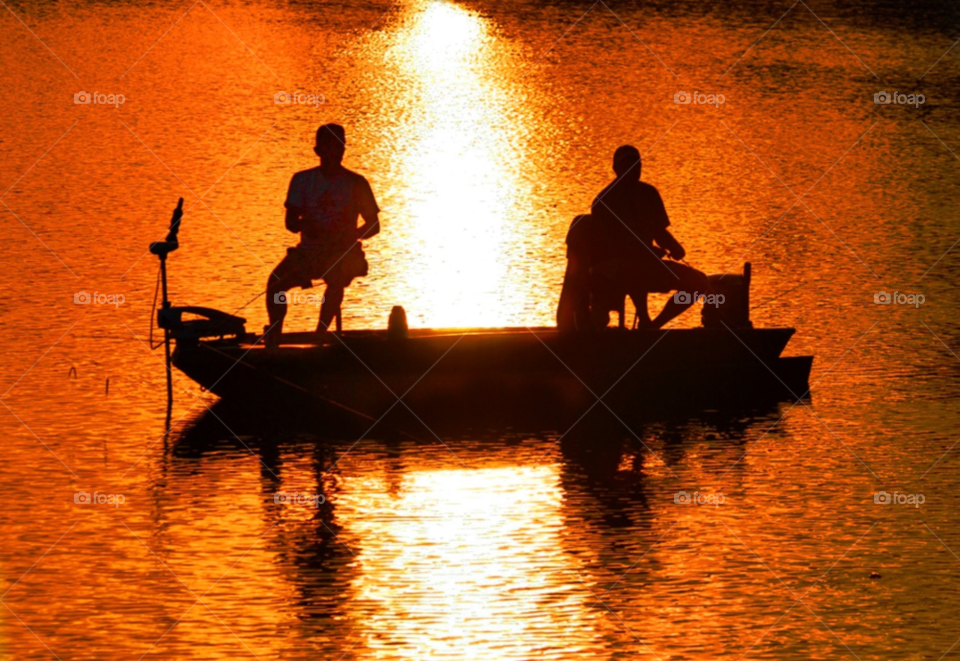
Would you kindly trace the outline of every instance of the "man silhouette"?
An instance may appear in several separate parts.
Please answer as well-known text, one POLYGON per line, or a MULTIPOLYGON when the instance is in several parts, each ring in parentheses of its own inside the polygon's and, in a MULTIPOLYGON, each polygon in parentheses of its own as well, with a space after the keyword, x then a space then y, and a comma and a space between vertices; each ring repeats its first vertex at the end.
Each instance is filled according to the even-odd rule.
POLYGON ((341 125, 325 124, 317 129, 314 151, 320 159, 320 166, 296 173, 291 180, 285 204, 286 209, 285 224, 289 231, 302 234, 299 246, 287 249, 287 254, 269 277, 267 287, 267 310, 270 323, 265 339, 267 347, 277 347, 287 307, 286 292, 295 287, 311 288, 315 279, 325 280, 326 288, 317 329, 317 342, 322 343, 334 318, 339 317, 345 289, 355 277, 367 275, 367 264, 360 241, 375 235, 380 231, 378 206, 368 182, 364 177, 343 167, 342 162, 346 145, 345 131, 341 125), (365 221, 358 228, 358 216, 365 221))
MULTIPOLYGON (((624 145, 615 150, 613 165, 616 177, 593 201, 591 216, 593 227, 591 231, 592 285, 595 290, 607 288, 629 294, 637 310, 638 323, 641 328, 658 329, 693 305, 693 292, 706 293, 707 279, 703 273, 687 265, 662 259, 666 255, 675 260, 683 260, 686 251, 668 229, 670 224, 661 196, 655 187, 640 180, 642 165, 640 153, 634 146, 624 145), (677 290, 692 294, 681 302, 672 297, 653 321, 647 315, 646 292, 666 293, 677 290)), ((608 310, 593 310, 594 316, 602 312, 604 326, 608 310)))

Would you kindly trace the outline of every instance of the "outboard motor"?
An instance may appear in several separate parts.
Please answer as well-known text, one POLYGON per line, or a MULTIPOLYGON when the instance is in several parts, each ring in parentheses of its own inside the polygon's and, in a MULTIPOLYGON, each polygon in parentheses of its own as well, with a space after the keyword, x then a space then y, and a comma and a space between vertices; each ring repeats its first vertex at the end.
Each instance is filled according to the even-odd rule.
POLYGON ((752 328, 750 316, 749 290, 752 270, 750 263, 745 263, 743 274, 708 275, 709 293, 716 297, 712 303, 705 303, 702 308, 701 317, 703 328, 724 328, 724 324, 731 329, 744 328, 752 328), (715 303, 721 295, 723 303, 715 303))

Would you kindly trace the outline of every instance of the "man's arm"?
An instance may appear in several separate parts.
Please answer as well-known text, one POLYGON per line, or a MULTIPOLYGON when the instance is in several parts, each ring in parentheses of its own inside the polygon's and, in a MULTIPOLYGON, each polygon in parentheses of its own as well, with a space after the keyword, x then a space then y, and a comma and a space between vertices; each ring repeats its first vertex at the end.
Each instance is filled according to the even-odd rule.
POLYGON ((668 231, 669 219, 662 198, 656 188, 650 188, 652 194, 647 204, 655 226, 660 226, 654 235, 654 240, 659 247, 668 251, 670 259, 682 260, 686 253, 679 241, 668 231))
POLYGON ((287 230, 293 233, 299 233, 302 229, 302 221, 303 209, 299 207, 289 207, 286 209, 285 220, 285 225, 287 230))
POLYGON ((303 227, 303 216, 306 210, 305 203, 304 187, 305 182, 303 173, 295 173, 291 179, 288 189, 286 200, 284 204, 286 209, 285 218, 285 225, 287 230, 293 233, 298 233, 302 231, 303 227))
POLYGON ((655 234, 654 238, 658 246, 667 250, 671 258, 677 260, 682 260, 685 256, 685 250, 676 238, 671 234, 667 228, 663 228, 655 234))
POLYGON ((357 188, 355 188, 355 193, 359 210, 359 214, 363 221, 362 225, 357 229, 357 240, 361 240, 371 238, 380 232, 379 213, 380 210, 377 204, 371 188, 368 182, 361 177, 357 188))
POLYGON ((380 232, 379 215, 377 211, 371 214, 364 214, 361 216, 363 222, 357 230, 357 239, 360 240, 371 238, 380 232))

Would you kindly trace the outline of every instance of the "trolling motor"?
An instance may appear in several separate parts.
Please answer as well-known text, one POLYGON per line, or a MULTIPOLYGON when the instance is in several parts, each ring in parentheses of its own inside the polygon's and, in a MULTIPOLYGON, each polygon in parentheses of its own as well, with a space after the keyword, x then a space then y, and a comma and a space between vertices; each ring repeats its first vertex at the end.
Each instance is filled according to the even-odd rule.
POLYGON ((162 290, 162 302, 161 309, 157 311, 157 325, 164 330, 164 339, 166 364, 168 407, 172 404, 172 374, 171 339, 176 339, 178 343, 194 343, 204 338, 230 336, 240 337, 246 334, 245 319, 210 308, 190 306, 182 307, 172 307, 168 295, 166 261, 168 254, 178 249, 178 234, 183 213, 183 198, 179 198, 178 204, 173 212, 168 234, 164 241, 151 243, 148 251, 159 257, 160 263, 162 290), (196 315, 202 318, 183 321, 183 313, 196 315))
POLYGON ((177 238, 183 213, 183 198, 179 198, 178 204, 173 213, 170 228, 165 241, 151 243, 149 249, 151 253, 157 255, 160 260, 162 287, 162 308, 158 313, 158 326, 164 329, 165 359, 167 382, 168 408, 172 403, 172 369, 170 343, 172 330, 165 325, 164 314, 170 309, 171 305, 168 296, 166 261, 167 255, 179 247, 177 238))

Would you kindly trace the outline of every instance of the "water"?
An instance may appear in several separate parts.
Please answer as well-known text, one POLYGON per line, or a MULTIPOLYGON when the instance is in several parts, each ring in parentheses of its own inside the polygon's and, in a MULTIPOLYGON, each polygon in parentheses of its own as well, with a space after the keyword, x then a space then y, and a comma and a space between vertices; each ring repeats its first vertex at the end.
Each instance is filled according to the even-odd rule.
MULTIPOLYGON (((0 183, 3 250, 0 391, 5 506, 0 512, 0 656, 7 658, 405 658, 914 659, 955 655, 960 532, 956 519, 959 361, 957 211, 960 137, 956 8, 935 2, 903 9, 897 3, 764 5, 503 3, 402 2, 396 3, 15 3, 0 15, 0 183), (566 227, 610 178, 609 154, 626 141, 645 151, 643 178, 659 187, 690 262, 714 274, 754 264, 755 324, 798 327, 787 353, 816 355, 811 401, 733 414, 708 411, 623 425, 593 413, 573 429, 460 429, 418 443, 383 430, 332 440, 322 425, 231 417, 182 377, 175 385, 174 434, 165 437, 162 355, 147 346, 156 273, 147 245, 160 237, 178 196, 188 211, 170 269, 173 301, 241 311, 254 330, 267 320, 258 292, 294 237, 283 230, 282 204, 290 174, 313 165, 311 134, 325 120, 348 127, 348 166, 367 175, 383 209, 383 233, 366 245, 371 273, 347 291, 345 327, 383 327, 392 304, 404 304, 413 327, 549 324, 560 292, 566 227), (879 91, 925 95, 920 107, 874 104, 879 91), (79 91, 125 95, 119 107, 73 103, 79 91), (324 95, 317 107, 273 103, 279 91, 324 95), (873 303, 879 291, 925 296, 920 306, 873 303), (719 106, 675 104, 680 91, 725 96, 719 106), (922 504, 875 504, 877 491, 924 496, 922 504), (79 491, 123 496, 123 504, 76 504, 79 491), (695 506, 675 502, 682 491, 724 502, 695 506), (276 501, 293 492, 323 496, 324 504, 276 501), (123 304, 74 304, 82 290, 123 304)), ((287 329, 310 329, 317 310, 301 305, 288 315, 287 329)))

